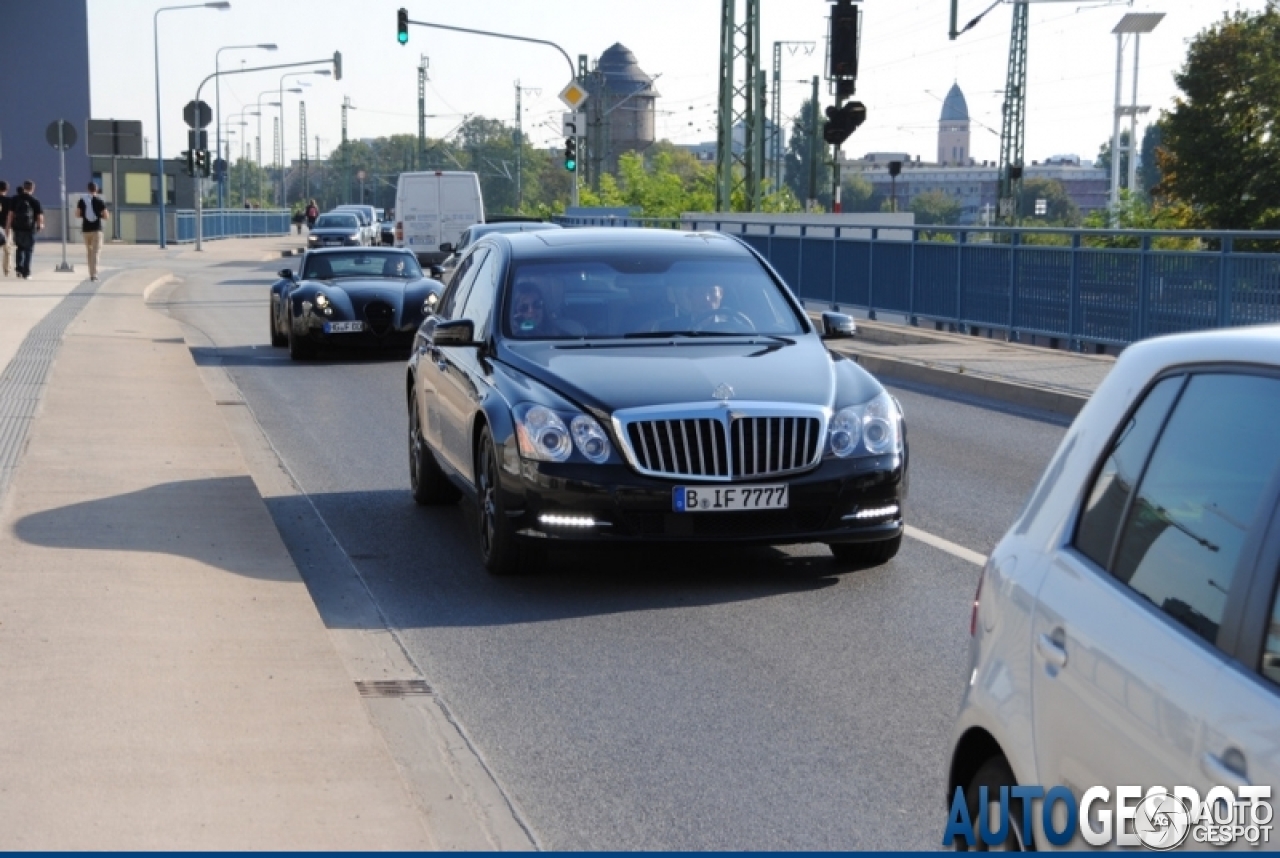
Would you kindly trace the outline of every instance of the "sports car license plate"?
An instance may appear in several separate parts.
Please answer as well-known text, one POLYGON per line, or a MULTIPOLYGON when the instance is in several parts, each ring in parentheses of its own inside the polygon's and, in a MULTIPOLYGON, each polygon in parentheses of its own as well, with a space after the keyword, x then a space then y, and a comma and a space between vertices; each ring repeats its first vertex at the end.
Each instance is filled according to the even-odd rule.
POLYGON ((339 322, 326 322, 324 325, 324 332, 328 334, 337 333, 344 333, 361 332, 363 329, 363 322, 359 321, 341 321, 339 322))
POLYGON ((690 487, 678 486, 673 489, 673 507, 676 512, 714 512, 777 509, 787 509, 789 500, 788 485, 784 484, 769 485, 720 487, 690 487))

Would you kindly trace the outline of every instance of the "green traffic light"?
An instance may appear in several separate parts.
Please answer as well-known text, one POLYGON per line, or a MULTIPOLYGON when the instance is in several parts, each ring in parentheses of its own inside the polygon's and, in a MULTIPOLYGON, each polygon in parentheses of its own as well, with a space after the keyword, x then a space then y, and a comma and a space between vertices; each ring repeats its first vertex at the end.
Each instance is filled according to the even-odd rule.
POLYGON ((572 172, 576 171, 576 160, 568 159, 565 162, 565 169, 572 172))
POLYGON ((407 31, 402 30, 398 34, 398 39, 399 43, 403 45, 407 43, 409 39, 407 31))

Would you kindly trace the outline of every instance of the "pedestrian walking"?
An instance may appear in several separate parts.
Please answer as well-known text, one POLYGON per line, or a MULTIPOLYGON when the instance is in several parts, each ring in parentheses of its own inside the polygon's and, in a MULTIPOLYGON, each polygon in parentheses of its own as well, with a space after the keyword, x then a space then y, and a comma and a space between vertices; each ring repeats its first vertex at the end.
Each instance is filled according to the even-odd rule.
POLYGON ((24 279, 29 279, 36 234, 44 228, 44 216, 41 204, 34 196, 35 183, 27 179, 10 202, 6 220, 7 227, 11 232, 16 250, 15 257, 15 272, 24 279))
POLYGON ((2 264, 3 276, 8 277, 13 267, 13 245, 11 232, 8 227, 8 213, 11 200, 7 181, 0 180, 0 255, 2 255, 2 264))
POLYGON ((309 231, 314 228, 315 223, 319 215, 318 207, 315 200, 311 198, 305 210, 305 214, 308 230, 309 231))
POLYGON ((82 219, 82 233, 87 253, 90 281, 98 281, 99 258, 104 231, 103 226, 105 220, 109 218, 110 214, 105 203, 98 194, 99 189, 96 183, 91 181, 87 186, 88 193, 77 202, 77 215, 82 219))

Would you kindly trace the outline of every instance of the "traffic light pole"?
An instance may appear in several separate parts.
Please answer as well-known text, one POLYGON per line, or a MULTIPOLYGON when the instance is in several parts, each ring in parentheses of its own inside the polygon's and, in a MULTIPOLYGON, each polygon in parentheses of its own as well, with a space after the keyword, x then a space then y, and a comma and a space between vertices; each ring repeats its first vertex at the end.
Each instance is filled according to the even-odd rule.
MULTIPOLYGON (((332 63, 334 67, 334 80, 341 80, 341 54, 335 50, 333 57, 325 59, 229 70, 225 71, 216 71, 203 79, 196 90, 195 104, 200 104, 200 94, 205 84, 218 77, 262 71, 332 63)), ((196 210, 196 251, 202 251, 203 235, 202 213, 203 203, 202 182, 203 176, 197 177, 196 210)))
MULTIPOLYGON (((570 81, 577 80, 577 75, 572 60, 563 48, 551 41, 484 30, 459 27, 409 19, 404 9, 398 11, 398 26, 410 24, 425 27, 532 43, 552 47, 564 57, 570 69, 570 81)), ((576 207, 579 201, 578 170, 572 171, 571 196, 570 206, 576 207)), ((407 35, 400 43, 407 44, 407 35)))

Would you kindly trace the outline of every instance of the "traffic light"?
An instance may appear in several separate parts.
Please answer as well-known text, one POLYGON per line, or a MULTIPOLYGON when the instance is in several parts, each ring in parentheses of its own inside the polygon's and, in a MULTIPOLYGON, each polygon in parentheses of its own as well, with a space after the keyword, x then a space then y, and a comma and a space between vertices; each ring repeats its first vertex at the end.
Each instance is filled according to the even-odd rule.
POLYGON ((857 77, 858 63, 858 21, 859 11, 850 0, 838 0, 831 10, 830 28, 830 38, 829 77, 833 79, 853 79, 857 77))
POLYGON ((565 169, 571 172, 576 172, 577 162, 577 143, 575 137, 570 137, 565 139, 564 156, 564 163, 565 169))
POLYGON ((342 79, 342 56, 340 51, 335 51, 333 55, 333 79, 337 81, 342 79))
POLYGON ((194 177, 195 175, 195 151, 191 150, 184 150, 181 154, 186 163, 186 175, 194 177))
POLYGON ((846 103, 841 107, 829 106, 824 110, 829 120, 824 124, 823 133, 823 138, 826 142, 837 146, 841 144, 865 121, 867 113, 865 105, 860 102, 852 101, 846 103))
POLYGON ((397 13, 397 36, 399 44, 403 45, 407 45, 409 38, 408 27, 409 21, 407 8, 400 8, 397 13))
POLYGON ((202 178, 208 177, 210 173, 210 152, 207 150, 197 150, 195 160, 196 171, 195 175, 202 178))

